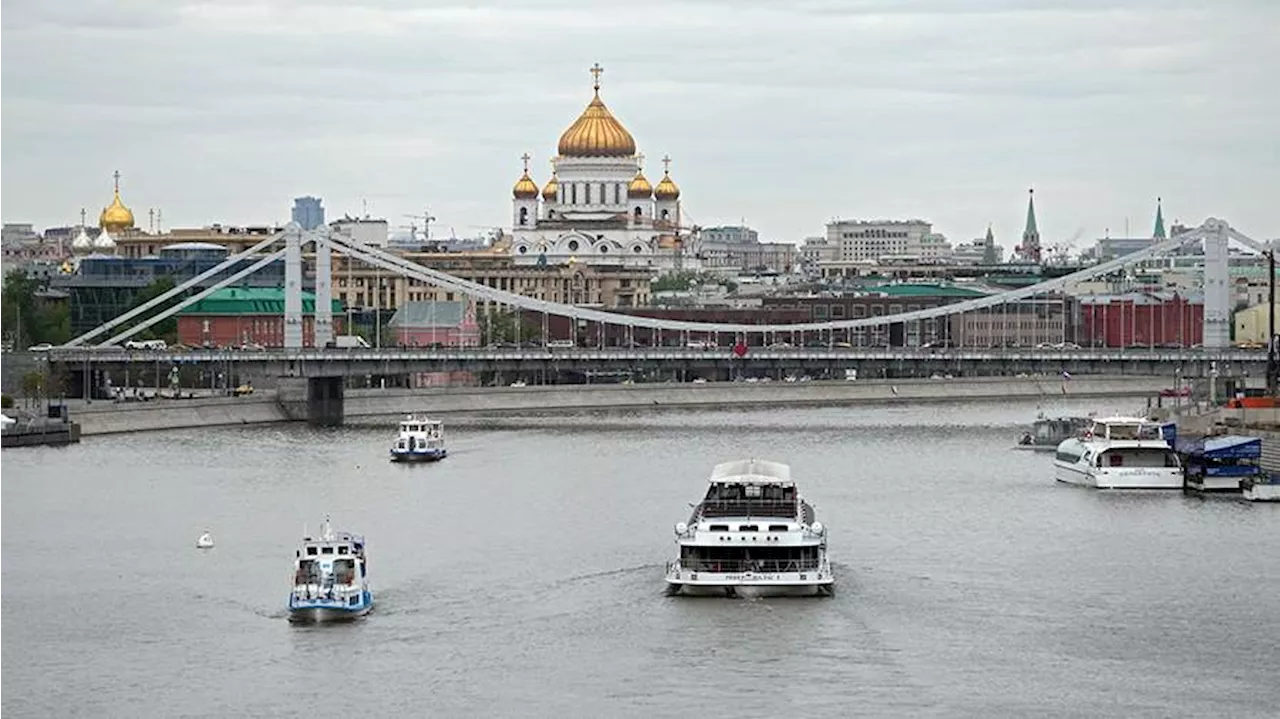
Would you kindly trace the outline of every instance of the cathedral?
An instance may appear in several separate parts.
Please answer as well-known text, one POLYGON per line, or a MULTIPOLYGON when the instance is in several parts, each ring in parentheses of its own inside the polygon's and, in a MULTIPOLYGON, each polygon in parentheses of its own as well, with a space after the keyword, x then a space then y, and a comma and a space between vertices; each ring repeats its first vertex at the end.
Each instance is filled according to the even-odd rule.
POLYGON ((643 173, 643 155, 638 153, 634 138, 605 105, 600 96, 600 66, 592 67, 594 96, 579 118, 561 135, 550 178, 541 190, 529 173, 529 154, 524 155, 524 171, 513 188, 513 227, 510 251, 517 265, 561 265, 578 263, 652 269, 656 273, 698 269, 696 228, 682 225, 680 191, 670 175, 670 158, 663 158, 663 177, 653 186, 643 173))

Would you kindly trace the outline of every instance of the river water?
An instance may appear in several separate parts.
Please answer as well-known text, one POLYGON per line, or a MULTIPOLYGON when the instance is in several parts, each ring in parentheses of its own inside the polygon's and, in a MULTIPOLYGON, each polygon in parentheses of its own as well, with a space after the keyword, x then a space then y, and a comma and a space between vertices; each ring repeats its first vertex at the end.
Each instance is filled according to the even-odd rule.
MULTIPOLYGON (((1111 494, 1054 484, 1050 456, 1010 449, 1036 404, 1011 404, 619 413, 451 423, 449 459, 434 466, 398 466, 386 462, 390 428, 249 427, 89 438, 76 447, 6 450, 3 455, 3 712, 6 717, 93 716, 528 716, 551 717, 664 716, 693 712, 722 716, 1090 717, 1275 716, 1280 700, 1280 507, 1170 493, 1111 494), (787 461, 830 532, 839 588, 831 599, 688 599, 663 596, 662 572, 673 551, 672 526, 701 495, 713 463, 752 456, 787 461), (366 620, 339 626, 292 627, 284 615, 295 542, 330 511, 336 528, 366 533, 378 608, 366 620), (218 540, 217 549, 201 554, 193 542, 208 527, 218 540)), ((1047 412, 1124 409, 1059 403, 1047 412)))

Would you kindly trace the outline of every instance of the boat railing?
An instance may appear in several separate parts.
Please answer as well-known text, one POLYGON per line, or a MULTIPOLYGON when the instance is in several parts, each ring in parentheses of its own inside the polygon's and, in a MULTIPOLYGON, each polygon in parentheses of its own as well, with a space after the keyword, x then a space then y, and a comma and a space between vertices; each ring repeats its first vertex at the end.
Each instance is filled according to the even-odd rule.
POLYGON ((702 559, 684 558, 679 561, 679 568, 686 571, 720 573, 781 573, 815 571, 820 567, 820 559, 815 557, 810 559, 702 559))
POLYGON ((798 514, 798 500, 785 500, 747 499, 749 500, 704 500, 695 512, 695 518, 736 517, 759 517, 796 518, 798 514))

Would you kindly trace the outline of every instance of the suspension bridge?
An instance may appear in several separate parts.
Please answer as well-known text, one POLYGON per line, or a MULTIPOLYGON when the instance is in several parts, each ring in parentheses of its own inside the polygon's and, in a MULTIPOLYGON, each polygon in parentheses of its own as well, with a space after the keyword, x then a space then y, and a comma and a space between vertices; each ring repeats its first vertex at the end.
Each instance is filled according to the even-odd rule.
POLYGON ((69 372, 72 387, 90 387, 94 374, 140 364, 203 365, 249 376, 278 378, 281 392, 305 397, 319 416, 340 419, 344 378, 363 375, 385 377, 420 372, 462 370, 492 374, 626 372, 681 378, 692 376, 841 376, 851 368, 868 376, 924 376, 936 372, 968 374, 1061 373, 1178 374, 1189 377, 1224 373, 1271 377, 1275 354, 1230 348, 1231 306, 1227 247, 1232 241, 1258 253, 1271 253, 1271 248, 1238 232, 1224 221, 1211 218, 1199 226, 1125 256, 1030 286, 945 305, 889 315, 784 324, 721 323, 666 319, 550 302, 453 276, 322 228, 308 232, 293 224, 191 279, 49 352, 49 360, 69 372), (964 336, 966 322, 951 330, 952 319, 972 314, 997 323, 1023 322, 1028 312, 1049 314, 1056 304, 1065 308, 1067 289, 1088 280, 1109 275, 1193 243, 1203 243, 1204 298, 1202 347, 1063 348, 1069 338, 1064 323, 1058 347, 973 348, 964 336), (571 348, 504 347, 421 349, 325 349, 333 338, 331 266, 334 251, 377 268, 471 298, 487 312, 512 310, 529 315, 566 318, 571 348), (130 352, 119 348, 121 342, 283 257, 285 264, 284 332, 282 349, 257 352, 202 350, 130 352), (942 328, 955 341, 946 348, 856 346, 867 332, 894 327, 942 328), (310 246, 314 254, 314 347, 303 346, 303 249, 310 246), (204 288, 201 284, 236 267, 240 268, 204 288))

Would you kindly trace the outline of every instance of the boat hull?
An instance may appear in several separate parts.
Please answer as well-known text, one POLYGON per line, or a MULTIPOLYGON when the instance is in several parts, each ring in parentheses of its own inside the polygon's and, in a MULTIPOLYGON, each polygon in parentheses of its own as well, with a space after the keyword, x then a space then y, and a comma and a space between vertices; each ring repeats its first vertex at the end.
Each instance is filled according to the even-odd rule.
POLYGON ((686 596, 748 597, 829 596, 834 593, 834 577, 828 572, 785 573, 773 574, 730 574, 684 571, 680 572, 669 572, 665 578, 668 594, 686 596))
POLYGON ((1090 467, 1064 463, 1060 461, 1055 463, 1055 479, 1060 482, 1098 489, 1137 490, 1141 489, 1164 490, 1183 489, 1184 479, 1180 468, 1156 468, 1140 470, 1108 471, 1090 471, 1090 467))
POLYGON ((1265 501, 1280 502, 1280 483, 1259 483, 1247 482, 1242 484, 1242 496, 1249 501, 1265 501))
POLYGON ((447 450, 443 449, 433 449, 429 450, 414 450, 406 451, 392 450, 390 453, 390 458, 392 462, 434 462, 444 459, 447 455, 447 450))
POLYGON ((1188 477, 1185 482, 1186 488, 1196 492, 1237 492, 1241 490, 1241 478, 1237 476, 1198 476, 1196 477, 1188 477))
POLYGON ((300 600, 292 597, 289 604, 289 618, 292 623, 321 623, 350 621, 365 616, 372 610, 373 600, 370 592, 364 591, 361 597, 361 601, 356 605, 345 605, 333 600, 300 600))

